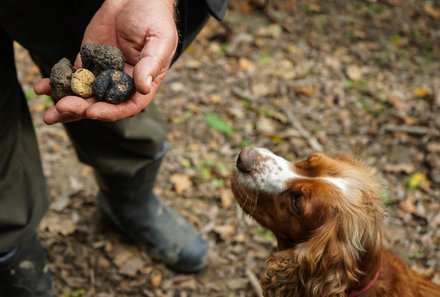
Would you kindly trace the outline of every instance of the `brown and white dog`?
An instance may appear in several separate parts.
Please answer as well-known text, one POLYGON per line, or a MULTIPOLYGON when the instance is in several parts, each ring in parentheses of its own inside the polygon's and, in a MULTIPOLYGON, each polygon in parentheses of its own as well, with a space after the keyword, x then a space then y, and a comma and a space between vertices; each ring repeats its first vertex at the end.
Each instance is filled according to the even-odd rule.
POLYGON ((440 297, 440 287, 412 271, 398 257, 382 249, 381 220, 384 212, 380 196, 381 187, 375 171, 361 162, 349 157, 332 158, 320 153, 311 155, 307 160, 295 163, 291 163, 267 150, 260 148, 244 148, 239 155, 231 182, 233 192, 236 200, 243 209, 259 223, 273 232, 276 237, 279 251, 272 254, 268 260, 266 271, 261 281, 264 297, 356 297, 360 296, 393 297, 440 297))

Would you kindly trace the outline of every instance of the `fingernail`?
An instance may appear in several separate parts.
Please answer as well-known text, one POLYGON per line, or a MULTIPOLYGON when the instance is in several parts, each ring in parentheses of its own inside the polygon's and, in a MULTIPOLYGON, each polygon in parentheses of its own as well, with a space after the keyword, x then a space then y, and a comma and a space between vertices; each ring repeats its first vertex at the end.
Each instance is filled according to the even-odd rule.
POLYGON ((151 88, 153 80, 152 74, 151 76, 150 74, 147 78, 147 82, 146 80, 148 88, 151 88))

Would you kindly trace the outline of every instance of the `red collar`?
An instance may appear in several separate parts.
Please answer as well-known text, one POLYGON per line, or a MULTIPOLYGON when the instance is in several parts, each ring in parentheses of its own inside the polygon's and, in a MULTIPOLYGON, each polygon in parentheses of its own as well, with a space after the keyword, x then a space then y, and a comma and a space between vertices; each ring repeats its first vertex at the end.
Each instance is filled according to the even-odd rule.
POLYGON ((348 297, 357 297, 365 293, 373 287, 377 281, 380 274, 380 271, 378 271, 375 275, 373 279, 363 288, 359 290, 351 292, 348 295, 348 297))

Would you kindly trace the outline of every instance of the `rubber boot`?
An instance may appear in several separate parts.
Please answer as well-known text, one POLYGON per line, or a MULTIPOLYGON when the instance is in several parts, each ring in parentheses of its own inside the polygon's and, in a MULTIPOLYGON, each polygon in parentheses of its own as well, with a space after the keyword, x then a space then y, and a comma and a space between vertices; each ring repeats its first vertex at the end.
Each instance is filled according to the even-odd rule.
POLYGON ((36 234, 32 239, 9 253, 2 256, 0 260, 0 297, 55 297, 52 286, 52 282, 48 267, 47 257, 36 234))
POLYGON ((162 152, 149 164, 137 172, 134 177, 108 176, 95 172, 100 190, 97 199, 98 206, 105 217, 109 218, 122 232, 133 240, 144 245, 152 258, 161 261, 174 271, 186 273, 198 272, 208 264, 208 245, 202 238, 200 233, 186 220, 161 202, 152 191, 163 156, 165 152, 162 152))

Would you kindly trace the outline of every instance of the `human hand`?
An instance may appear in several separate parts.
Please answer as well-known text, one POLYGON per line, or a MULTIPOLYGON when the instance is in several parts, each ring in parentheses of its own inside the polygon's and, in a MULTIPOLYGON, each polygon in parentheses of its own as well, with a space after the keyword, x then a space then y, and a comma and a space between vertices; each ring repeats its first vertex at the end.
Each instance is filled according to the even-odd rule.
MULTIPOLYGON (((125 58, 125 63, 124 71, 133 76, 137 91, 132 97, 116 105, 104 102, 98 102, 93 98, 85 99, 75 96, 67 96, 58 101, 55 105, 47 110, 42 118, 46 124, 64 123, 84 119, 93 119, 112 122, 133 116, 142 111, 152 100, 166 74, 176 50, 178 38, 174 17, 174 0, 106 0, 90 22, 85 32, 82 43, 107 44, 121 49, 125 58)), ((35 84, 34 89, 37 94, 50 94, 49 78, 41 80, 35 84)), ((82 67, 79 54, 74 64, 78 68, 82 67)))

